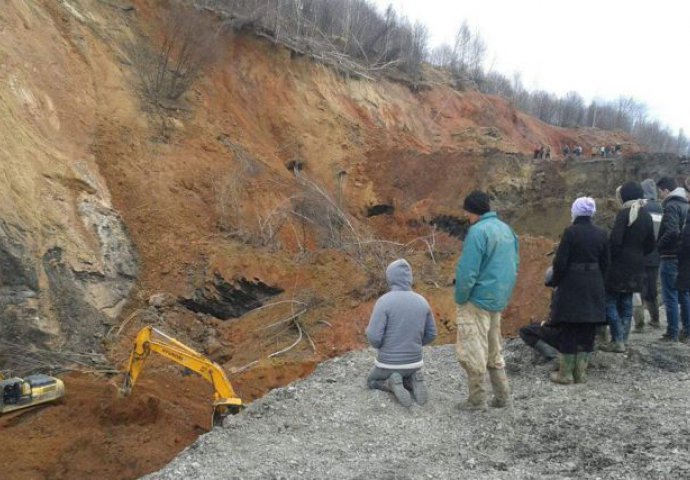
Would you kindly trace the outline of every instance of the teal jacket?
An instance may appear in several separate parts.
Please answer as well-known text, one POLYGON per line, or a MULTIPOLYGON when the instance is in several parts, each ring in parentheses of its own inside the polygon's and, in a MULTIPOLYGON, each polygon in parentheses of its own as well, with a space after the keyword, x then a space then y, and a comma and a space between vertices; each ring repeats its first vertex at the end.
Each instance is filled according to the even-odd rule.
POLYGON ((500 220, 495 212, 488 212, 480 217, 479 221, 471 226, 464 242, 462 253, 456 269, 455 301, 459 304, 463 304, 469 301, 479 308, 490 312, 499 312, 505 309, 510 298, 515 285, 519 263, 519 249, 517 237, 509 226, 500 220))

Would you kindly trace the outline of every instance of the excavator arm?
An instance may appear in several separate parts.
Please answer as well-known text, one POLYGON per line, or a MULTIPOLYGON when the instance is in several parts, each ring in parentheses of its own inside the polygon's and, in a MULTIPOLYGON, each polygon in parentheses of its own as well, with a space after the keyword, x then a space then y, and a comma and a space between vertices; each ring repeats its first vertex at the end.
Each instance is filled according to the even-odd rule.
POLYGON ((221 366, 173 338, 150 326, 143 328, 138 332, 125 374, 124 383, 120 390, 124 396, 129 396, 144 366, 146 360, 152 351, 157 353, 199 374, 214 387, 214 398, 212 423, 214 426, 222 424, 222 419, 229 414, 234 414, 239 412, 242 406, 242 401, 235 393, 230 382, 221 366))

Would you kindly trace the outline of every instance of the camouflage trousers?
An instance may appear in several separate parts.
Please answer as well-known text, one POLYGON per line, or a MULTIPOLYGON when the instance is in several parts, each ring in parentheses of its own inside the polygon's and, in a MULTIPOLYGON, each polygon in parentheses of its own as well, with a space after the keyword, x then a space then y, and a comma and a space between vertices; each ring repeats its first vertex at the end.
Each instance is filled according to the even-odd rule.
POLYGON ((481 375, 485 373, 487 368, 498 369, 504 368, 505 364, 502 354, 502 340, 500 327, 501 321, 501 312, 491 312, 480 309, 470 302, 457 306, 456 320, 457 328, 456 355, 459 362, 469 375, 481 375))

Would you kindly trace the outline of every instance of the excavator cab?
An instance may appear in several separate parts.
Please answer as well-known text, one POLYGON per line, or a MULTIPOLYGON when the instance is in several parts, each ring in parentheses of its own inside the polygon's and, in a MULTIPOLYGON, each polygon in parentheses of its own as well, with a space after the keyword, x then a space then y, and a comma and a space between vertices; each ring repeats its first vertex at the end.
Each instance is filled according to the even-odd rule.
POLYGON ((42 374, 35 374, 24 378, 14 377, 0 380, 0 414, 60 399, 65 394, 64 384, 61 379, 42 374))

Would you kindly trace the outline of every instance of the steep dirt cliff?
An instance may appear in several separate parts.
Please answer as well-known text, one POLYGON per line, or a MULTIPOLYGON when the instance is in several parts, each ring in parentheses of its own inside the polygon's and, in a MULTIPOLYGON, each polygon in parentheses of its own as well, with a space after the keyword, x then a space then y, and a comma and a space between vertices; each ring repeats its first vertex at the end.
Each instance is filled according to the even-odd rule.
MULTIPOLYGON (((532 162, 529 153, 536 144, 580 143, 584 146, 621 142, 630 154, 640 149, 622 134, 552 128, 517 111, 502 99, 451 89, 440 83, 417 93, 398 82, 353 80, 251 34, 220 30, 216 58, 193 87, 175 102, 155 106, 142 94, 137 51, 158 45, 161 13, 171 2, 77 0, 37 3, 9 0, 0 13, 0 170, 0 367, 21 370, 57 367, 121 369, 137 329, 153 323, 222 364, 246 402, 310 372, 319 361, 364 345, 363 333, 374 298, 386 289, 382 272, 388 262, 403 255, 413 264, 418 290, 431 300, 444 343, 454 340, 452 280, 466 225, 460 207, 461 198, 475 187, 490 190, 499 211, 522 235, 520 281, 504 321, 506 333, 545 314, 549 294, 540 284, 556 234, 567 221, 567 202, 580 191, 605 196, 625 176, 666 172, 682 174, 685 167, 672 158, 660 163, 646 157, 590 164, 577 160, 532 162), (75 365, 71 353, 93 355, 75 365)), ((2 424, 15 434, 3 437, 0 459, 16 478, 133 477, 158 468, 201 432, 210 387, 198 379, 182 378, 175 368, 153 361, 141 391, 155 400, 115 399, 113 386, 120 378, 68 376, 66 404, 2 424), (61 440, 50 443, 51 452, 66 459, 54 468, 54 458, 24 452, 21 439, 40 426, 61 440), (175 437, 163 447, 143 431, 175 437), (63 428, 76 415, 82 418, 78 429, 63 428), (172 410, 180 414, 173 423, 164 413, 172 410), (96 448, 105 437, 112 449, 96 448), (138 418, 150 412, 153 424, 138 418)))
MULTIPOLYGON (((127 300, 138 271, 135 251, 119 213, 112 207, 110 190, 96 163, 93 148, 101 98, 111 85, 109 79, 116 63, 101 60, 115 56, 111 46, 86 30, 87 19, 66 2, 52 2, 42 5, 31 2, 9 1, 0 14, 0 74, 3 78, 0 93, 0 132, 2 171, 0 182, 0 311, 2 317, 2 340, 23 345, 83 351, 100 349, 100 339, 118 316, 127 300)), ((117 111, 136 108, 130 94, 125 94, 110 103, 117 106, 108 115, 118 115, 117 111)))

